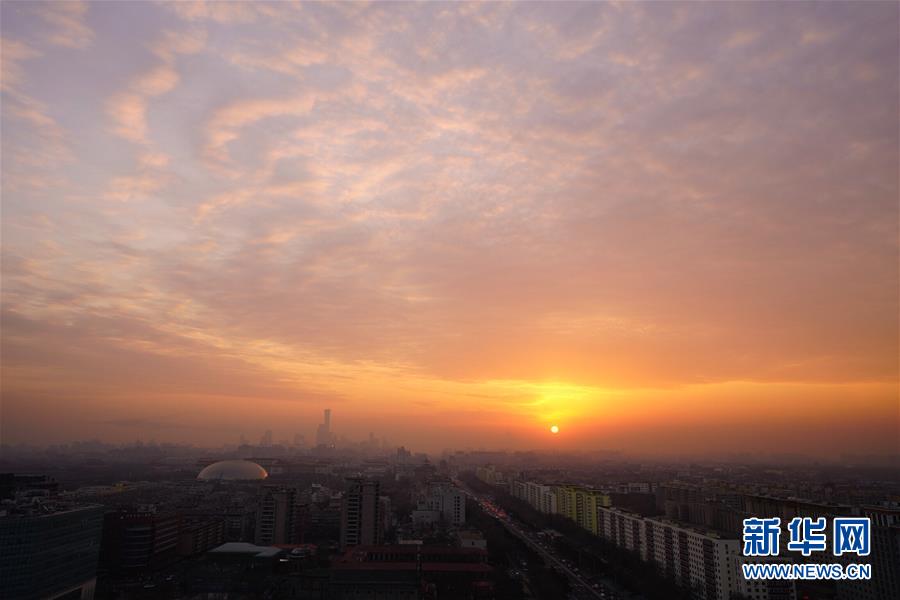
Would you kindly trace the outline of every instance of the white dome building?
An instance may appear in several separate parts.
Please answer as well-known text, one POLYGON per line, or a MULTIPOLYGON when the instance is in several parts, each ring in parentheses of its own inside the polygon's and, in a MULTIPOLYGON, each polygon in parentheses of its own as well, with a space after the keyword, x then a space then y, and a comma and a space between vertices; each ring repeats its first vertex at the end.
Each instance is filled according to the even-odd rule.
POLYGON ((197 477, 198 480, 209 481, 215 481, 219 480, 228 481, 239 481, 262 480, 268 477, 267 471, 257 463, 246 460, 226 460, 213 463, 201 470, 197 477))

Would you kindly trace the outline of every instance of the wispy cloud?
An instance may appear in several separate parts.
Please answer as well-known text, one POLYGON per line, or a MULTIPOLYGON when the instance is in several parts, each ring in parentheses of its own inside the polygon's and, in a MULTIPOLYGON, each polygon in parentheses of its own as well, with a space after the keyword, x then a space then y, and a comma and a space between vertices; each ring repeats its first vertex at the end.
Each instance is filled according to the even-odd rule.
POLYGON ((160 64, 134 78, 125 90, 113 96, 108 103, 108 110, 115 124, 114 132, 130 141, 143 144, 149 144, 147 118, 148 103, 154 98, 171 92, 179 83, 180 77, 175 65, 178 54, 194 54, 201 51, 205 42, 205 34, 197 31, 178 32, 166 31, 152 47, 152 52, 162 60, 160 64))
POLYGON ((78 0, 66 0, 64 1, 40 2, 34 3, 37 15, 49 26, 43 35, 44 39, 51 44, 71 48, 82 48, 91 44, 94 38, 94 31, 84 22, 89 9, 89 3, 78 0))

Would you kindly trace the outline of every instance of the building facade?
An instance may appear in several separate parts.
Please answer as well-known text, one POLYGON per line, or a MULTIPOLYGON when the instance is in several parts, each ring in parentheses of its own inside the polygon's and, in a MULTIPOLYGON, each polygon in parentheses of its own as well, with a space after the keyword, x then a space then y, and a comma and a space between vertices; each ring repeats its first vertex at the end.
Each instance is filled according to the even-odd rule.
POLYGON ((581 527, 598 536, 598 512, 600 508, 610 507, 610 497, 602 491, 575 485, 555 485, 556 513, 575 521, 581 527))
POLYGON ((433 482, 428 487, 428 491, 418 500, 416 509, 412 511, 412 518, 415 525, 431 525, 441 522, 447 525, 457 527, 465 524, 466 514, 465 495, 458 489, 448 482, 433 482))
POLYGON ((542 484, 533 482, 525 482, 524 489, 525 500, 532 506, 541 512, 547 514, 553 514, 557 513, 556 495, 552 486, 542 484))
POLYGON ((644 518, 636 514, 616 508, 602 507, 598 511, 598 536, 619 547, 639 554, 642 560, 647 561, 653 560, 650 552, 653 548, 652 544, 647 544, 647 528, 644 518))
POLYGON ((16 508, 4 508, 0 514, 0 585, 3 597, 27 600, 66 598, 88 600, 94 597, 104 511, 103 506, 84 506, 43 503, 39 506, 16 508))
POLYGON ((340 545, 342 549, 352 546, 363 545, 376 545, 382 543, 383 537, 383 517, 380 513, 380 485, 378 481, 359 478, 352 478, 347 480, 347 488, 342 498, 341 509, 340 545))
POLYGON ((839 600, 894 600, 900 597, 900 506, 895 503, 891 506, 866 506, 862 508, 862 516, 869 518, 871 523, 871 554, 862 561, 853 554, 842 558, 842 562, 863 562, 872 564, 872 579, 865 581, 838 581, 837 586, 839 600))
POLYGON ((300 543, 300 523, 297 491, 293 487, 263 486, 260 492, 260 499, 257 511, 254 540, 256 544, 265 545, 300 543))
POLYGON ((101 566, 105 571, 114 575, 122 575, 163 566, 177 559, 177 552, 179 540, 180 516, 174 513, 157 511, 155 506, 137 506, 106 513, 104 517, 101 556, 101 566))
POLYGON ((753 600, 796 600, 796 589, 793 581, 749 581, 744 579, 740 564, 746 560, 742 555, 740 541, 736 538, 664 518, 648 518, 616 508, 600 507, 598 511, 598 535, 616 546, 636 553, 645 561, 654 564, 658 572, 692 594, 698 600, 728 600, 738 594, 753 600))

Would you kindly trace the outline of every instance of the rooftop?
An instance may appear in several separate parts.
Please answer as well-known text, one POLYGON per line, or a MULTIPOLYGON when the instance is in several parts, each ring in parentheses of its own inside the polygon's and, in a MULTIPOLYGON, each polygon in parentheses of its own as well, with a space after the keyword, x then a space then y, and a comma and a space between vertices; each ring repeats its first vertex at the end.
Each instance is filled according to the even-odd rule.
POLYGON ((284 551, 282 549, 274 546, 258 546, 250 543, 240 542, 228 542, 209 551, 210 554, 225 555, 229 554, 234 555, 252 555, 257 558, 268 558, 275 557, 284 551))
POLYGON ((268 472, 257 463, 247 460, 237 459, 239 460, 226 460, 213 463, 201 470, 196 479, 207 481, 212 481, 223 480, 230 481, 253 480, 262 480, 268 478, 268 472))

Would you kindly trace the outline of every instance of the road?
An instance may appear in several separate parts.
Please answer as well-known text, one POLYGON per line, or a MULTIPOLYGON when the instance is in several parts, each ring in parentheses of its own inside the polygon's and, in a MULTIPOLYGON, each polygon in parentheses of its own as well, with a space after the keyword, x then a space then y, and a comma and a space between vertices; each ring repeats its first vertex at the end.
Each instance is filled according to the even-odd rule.
POLYGON ((485 512, 497 520, 511 533, 517 537, 543 558, 546 563, 556 568, 568 577, 572 592, 570 597, 574 600, 623 600, 630 595, 624 593, 620 590, 616 591, 609 582, 587 577, 568 561, 560 558, 550 544, 521 524, 492 502, 490 498, 475 492, 458 479, 453 479, 454 484, 469 497, 476 501, 485 512))

